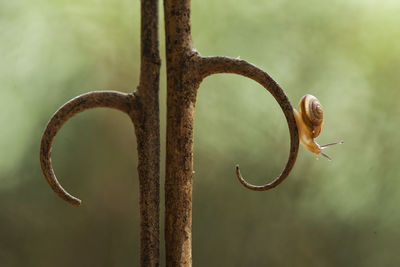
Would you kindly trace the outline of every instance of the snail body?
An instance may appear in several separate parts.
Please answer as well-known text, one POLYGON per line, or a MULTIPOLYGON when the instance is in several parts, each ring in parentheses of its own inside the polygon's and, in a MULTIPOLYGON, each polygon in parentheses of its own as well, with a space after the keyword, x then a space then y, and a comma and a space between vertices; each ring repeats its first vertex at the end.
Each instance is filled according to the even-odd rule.
POLYGON ((321 151, 328 146, 336 144, 342 144, 343 141, 336 142, 321 146, 313 139, 318 137, 322 130, 324 125, 324 119, 322 106, 319 101, 316 97, 308 94, 301 98, 298 106, 299 112, 294 108, 294 114, 296 121, 300 142, 304 147, 313 153, 319 155, 319 153, 330 160, 332 159, 328 156, 321 151))

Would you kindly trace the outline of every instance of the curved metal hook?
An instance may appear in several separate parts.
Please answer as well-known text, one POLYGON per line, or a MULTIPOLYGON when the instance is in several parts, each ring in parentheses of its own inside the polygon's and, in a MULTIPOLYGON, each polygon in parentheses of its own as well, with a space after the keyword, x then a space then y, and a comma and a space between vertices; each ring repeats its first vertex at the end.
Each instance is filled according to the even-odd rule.
POLYGON ((201 62, 200 67, 202 71, 202 77, 204 78, 210 75, 218 73, 232 73, 241 75, 252 79, 260 84, 272 94, 280 106, 286 118, 288 124, 290 135, 290 151, 288 160, 284 169, 280 175, 273 181, 264 185, 258 186, 249 183, 242 177, 238 164, 236 168, 237 179, 238 178, 242 185, 251 190, 258 191, 263 191, 271 189, 277 186, 285 180, 291 172, 296 160, 299 147, 299 140, 297 127, 292 106, 287 96, 278 84, 265 72, 256 66, 239 58, 234 58, 215 56, 213 57, 201 57, 200 62, 201 62))
POLYGON ((51 158, 52 144, 57 133, 65 122, 74 115, 88 109, 99 107, 107 107, 117 109, 129 114, 134 111, 133 106, 132 107, 134 95, 113 91, 96 91, 80 95, 70 100, 57 110, 48 123, 42 137, 40 152, 40 160, 43 173, 49 185, 61 198, 75 206, 81 206, 81 200, 71 195, 61 186, 56 177, 52 165, 51 158))

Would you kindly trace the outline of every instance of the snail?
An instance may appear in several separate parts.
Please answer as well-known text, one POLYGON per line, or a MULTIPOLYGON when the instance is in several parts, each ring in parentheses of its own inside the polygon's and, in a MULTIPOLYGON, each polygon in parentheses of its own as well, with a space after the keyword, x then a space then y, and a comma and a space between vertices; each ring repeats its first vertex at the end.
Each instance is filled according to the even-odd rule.
POLYGON ((329 160, 332 160, 329 156, 322 152, 322 150, 329 146, 339 144, 343 144, 345 141, 340 141, 323 145, 321 146, 313 140, 320 134, 324 124, 323 110, 320 103, 316 97, 308 94, 301 98, 298 106, 299 110, 294 109, 294 113, 299 135, 300 143, 307 149, 313 153, 318 155, 320 154, 325 157, 329 160))

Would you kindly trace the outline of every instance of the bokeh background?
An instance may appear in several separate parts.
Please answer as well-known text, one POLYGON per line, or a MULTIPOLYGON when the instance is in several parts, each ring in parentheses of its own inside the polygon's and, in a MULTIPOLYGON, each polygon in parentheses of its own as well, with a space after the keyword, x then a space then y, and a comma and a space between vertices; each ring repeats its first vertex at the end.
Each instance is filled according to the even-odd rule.
MULTIPOLYGON (((261 67, 277 80, 295 106, 306 92, 317 96, 325 109, 325 128, 317 141, 321 144, 344 139, 344 145, 329 148, 330 162, 300 148, 297 162, 289 178, 274 191, 254 192, 244 189, 236 179, 233 167, 239 162, 243 175, 252 183, 263 184, 278 175, 286 163, 289 147, 288 129, 282 112, 269 93, 253 81, 234 75, 218 75, 207 78, 199 89, 195 125, 195 142, 193 222, 193 262, 198 266, 400 266, 399 154, 400 76, 400 2, 395 0, 335 0, 331 1, 257 0, 192 1, 192 24, 194 44, 202 55, 223 55, 245 59, 261 67)), ((0 0, 0 266, 139 266, 139 228, 136 141, 130 119, 118 111, 99 109, 87 111, 71 119, 56 137, 52 158, 56 172, 63 186, 85 202, 79 209, 60 200, 50 189, 41 173, 39 161, 39 146, 42 132, 51 115, 65 102, 78 95, 93 90, 118 90, 131 93, 138 84, 139 66, 139 0, 37 0, 0 0)), ((162 65, 161 92, 162 159, 165 159, 165 65, 162 65)), ((160 49, 164 60, 164 39, 161 2, 160 49)), ((160 184, 164 183, 164 161, 162 161, 160 184)), ((161 263, 165 265, 162 234, 161 263)))

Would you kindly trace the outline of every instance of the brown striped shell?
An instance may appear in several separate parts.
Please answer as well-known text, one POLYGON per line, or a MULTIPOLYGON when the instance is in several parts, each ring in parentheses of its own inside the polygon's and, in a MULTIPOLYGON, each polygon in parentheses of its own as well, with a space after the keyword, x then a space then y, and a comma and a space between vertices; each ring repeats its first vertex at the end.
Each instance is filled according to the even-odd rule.
POLYGON ((302 119, 307 126, 311 133, 312 138, 316 138, 320 133, 323 127, 324 121, 323 114, 323 110, 321 105, 317 98, 309 94, 303 96, 299 103, 299 111, 301 115, 302 119))

